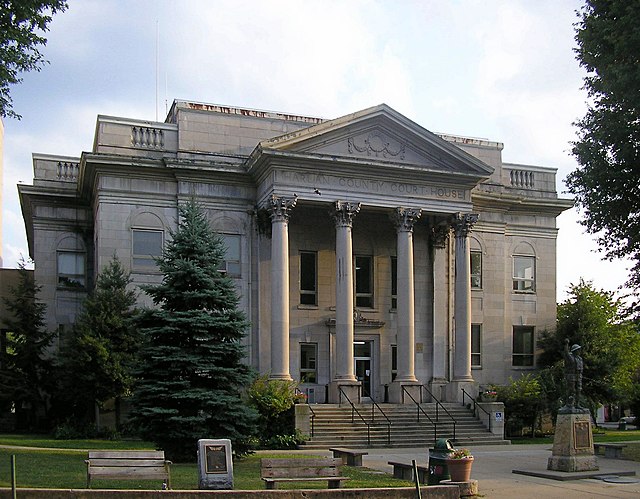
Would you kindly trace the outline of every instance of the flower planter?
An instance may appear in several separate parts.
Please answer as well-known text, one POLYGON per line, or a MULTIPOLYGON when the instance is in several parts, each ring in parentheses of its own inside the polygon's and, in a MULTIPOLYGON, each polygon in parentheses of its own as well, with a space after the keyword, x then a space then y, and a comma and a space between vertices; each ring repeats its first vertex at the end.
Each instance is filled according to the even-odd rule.
POLYGON ((461 459, 447 459, 446 461, 448 470, 451 477, 451 482, 465 482, 470 480, 471 471, 474 459, 473 457, 466 457, 461 459))

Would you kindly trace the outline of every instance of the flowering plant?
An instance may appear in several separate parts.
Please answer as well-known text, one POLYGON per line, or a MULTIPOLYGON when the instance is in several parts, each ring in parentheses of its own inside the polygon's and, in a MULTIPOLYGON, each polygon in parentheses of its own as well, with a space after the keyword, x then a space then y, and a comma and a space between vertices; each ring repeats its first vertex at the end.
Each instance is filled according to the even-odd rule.
POLYGON ((485 390, 482 394, 488 397, 495 397, 497 396, 497 392, 494 390, 485 390))
POLYGON ((459 448, 457 449, 453 449, 453 451, 449 454, 449 458, 452 459, 464 459, 471 458, 473 457, 469 449, 465 448, 459 448))

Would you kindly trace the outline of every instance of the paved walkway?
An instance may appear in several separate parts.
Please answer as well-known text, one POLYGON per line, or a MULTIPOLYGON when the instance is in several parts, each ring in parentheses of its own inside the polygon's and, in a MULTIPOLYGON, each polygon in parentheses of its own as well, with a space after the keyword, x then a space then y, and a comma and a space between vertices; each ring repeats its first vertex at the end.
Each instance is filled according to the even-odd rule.
MULTIPOLYGON (((617 472, 635 472, 636 476, 621 478, 635 483, 613 483, 595 479, 586 479, 562 481, 516 474, 511 471, 515 469, 537 472, 546 472, 547 461, 551 454, 551 444, 534 444, 530 445, 500 445, 468 446, 475 458, 471 477, 478 480, 480 496, 489 499, 541 499, 554 498, 569 499, 640 498, 640 462, 598 457, 599 472, 603 474, 613 474, 617 472)), ((386 463, 390 461, 401 461, 410 463, 413 458, 419 463, 426 463, 428 459, 428 448, 371 448, 363 459, 363 466, 391 473, 393 468, 386 463)), ((297 451, 330 456, 329 451, 297 451)))

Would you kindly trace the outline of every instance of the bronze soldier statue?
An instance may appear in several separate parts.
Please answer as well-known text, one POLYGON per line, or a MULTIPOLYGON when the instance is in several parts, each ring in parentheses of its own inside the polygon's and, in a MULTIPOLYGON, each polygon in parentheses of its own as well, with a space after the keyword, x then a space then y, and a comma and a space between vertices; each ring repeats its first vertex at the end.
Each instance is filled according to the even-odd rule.
POLYGON ((560 412, 582 412, 582 408, 580 402, 582 387, 583 360, 579 354, 581 346, 577 344, 572 345, 569 349, 569 340, 565 339, 564 357, 565 361, 565 379, 567 394, 567 402, 560 412))

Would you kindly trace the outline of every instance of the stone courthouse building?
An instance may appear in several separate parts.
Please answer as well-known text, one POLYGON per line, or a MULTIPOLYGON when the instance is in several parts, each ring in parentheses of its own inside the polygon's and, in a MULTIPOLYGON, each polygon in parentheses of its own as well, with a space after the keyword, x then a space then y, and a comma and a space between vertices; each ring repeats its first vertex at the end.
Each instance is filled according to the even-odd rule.
MULTIPOLYGON (((95 275, 116 254, 130 271, 134 286, 159 282, 161 277, 154 262, 176 225, 179 204, 193 197, 203 206, 213 227, 223 235, 228 249, 223 270, 233 278, 251 324, 246 339, 247 362, 273 378, 298 380, 312 402, 337 402, 345 395, 352 399, 401 402, 407 392, 417 397, 423 385, 441 400, 459 400, 462 387, 473 393, 484 384, 505 382, 535 367, 537 337, 544 329, 554 327, 556 316, 556 217, 572 203, 557 196, 555 168, 502 163, 502 143, 432 133, 384 104, 331 120, 175 100, 164 123, 98 115, 93 148, 76 158, 34 153, 34 184, 18 186, 36 280, 41 286, 49 327, 63 333, 72 325, 95 275)), ((151 303, 141 291, 140 302, 151 303)))

